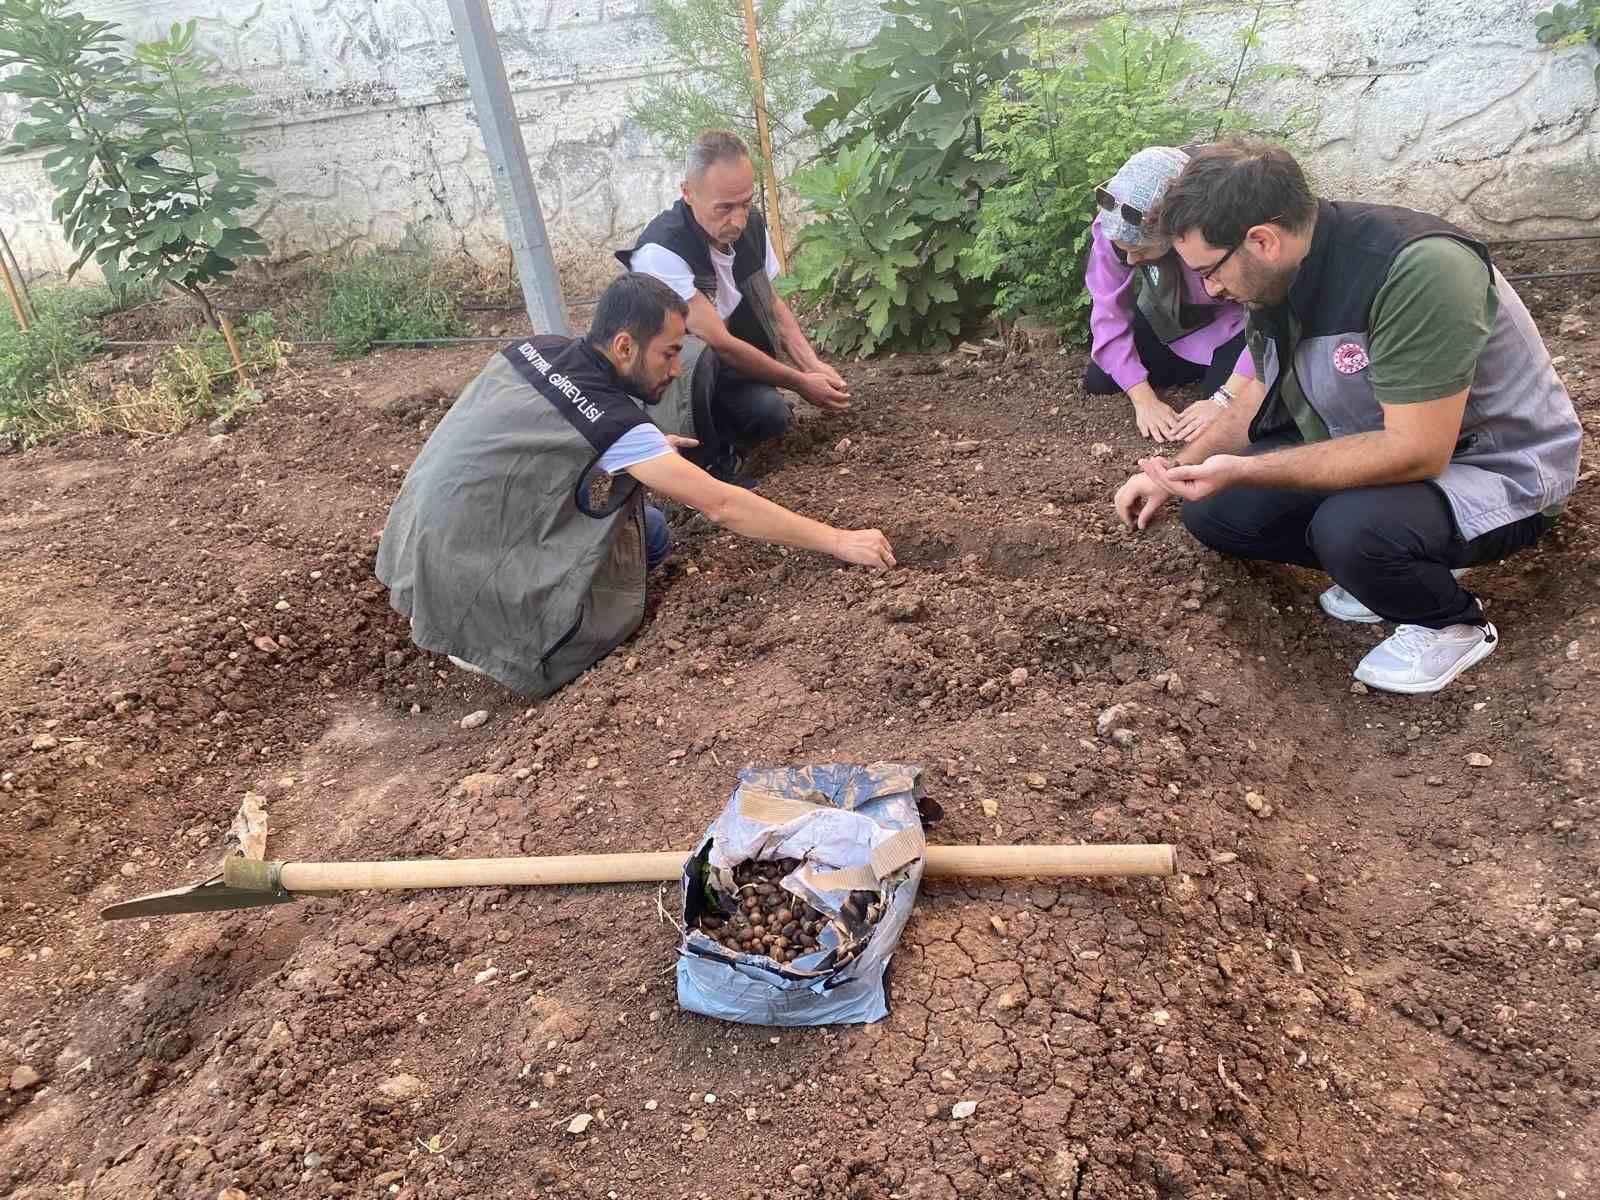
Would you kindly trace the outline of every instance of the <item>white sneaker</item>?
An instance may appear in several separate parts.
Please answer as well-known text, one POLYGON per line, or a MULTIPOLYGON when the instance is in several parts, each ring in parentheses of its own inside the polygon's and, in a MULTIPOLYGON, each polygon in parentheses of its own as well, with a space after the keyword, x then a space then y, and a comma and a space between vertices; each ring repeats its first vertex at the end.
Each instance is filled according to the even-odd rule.
POLYGON ((1440 690, 1464 671, 1492 653, 1499 643, 1494 624, 1482 626, 1457 624, 1439 630, 1402 623, 1392 635, 1369 652, 1353 672, 1355 678, 1373 688, 1400 693, 1427 693, 1440 690))
POLYGON ((1318 595, 1318 603, 1327 614, 1341 621, 1369 624, 1381 623, 1382 618, 1359 601, 1352 593, 1337 584, 1318 595))
MULTIPOLYGON (((1383 618, 1359 601, 1351 592, 1336 584, 1322 593, 1318 598, 1319 604, 1326 613, 1341 621, 1369 624, 1381 623, 1383 618)), ((1468 569, 1452 569, 1453 576, 1458 580, 1466 574, 1468 569)))

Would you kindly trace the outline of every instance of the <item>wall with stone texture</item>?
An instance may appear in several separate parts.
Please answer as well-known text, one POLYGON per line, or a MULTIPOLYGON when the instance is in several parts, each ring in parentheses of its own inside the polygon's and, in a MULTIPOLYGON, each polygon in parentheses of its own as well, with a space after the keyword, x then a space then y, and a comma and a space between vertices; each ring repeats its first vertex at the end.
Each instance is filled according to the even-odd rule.
MULTIPOLYGON (((1273 82, 1262 102, 1305 104, 1310 114, 1307 163, 1323 193, 1410 204, 1499 236, 1591 231, 1600 211, 1600 128, 1591 48, 1544 52, 1533 43, 1533 16, 1543 0, 1288 0, 1267 5, 1261 57, 1296 68, 1295 78, 1273 82)), ((174 20, 200 17, 202 39, 230 73, 257 92, 251 163, 278 185, 258 224, 281 252, 424 240, 438 247, 489 255, 504 234, 444 0, 82 0, 80 10, 147 37, 174 20)), ((606 249, 623 244, 675 194, 678 173, 624 117, 627 86, 651 70, 651 29, 643 0, 493 0, 492 9, 557 256, 601 271, 606 249)), ((49 217, 49 189, 35 160, 0 161, 0 220, 29 272, 59 271, 71 260, 49 217)), ((1250 7, 1226 2, 1186 8, 1185 30, 1220 55, 1233 53, 1250 7)), ((1117 6, 1104 0, 1068 0, 1058 6, 1064 18, 1086 25, 1117 6)), ((867 0, 837 0, 848 26, 864 38, 876 17, 867 0)), ((1134 0, 1150 20, 1170 20, 1172 5, 1134 0)), ((0 111, 0 128, 9 129, 15 109, 0 111)))

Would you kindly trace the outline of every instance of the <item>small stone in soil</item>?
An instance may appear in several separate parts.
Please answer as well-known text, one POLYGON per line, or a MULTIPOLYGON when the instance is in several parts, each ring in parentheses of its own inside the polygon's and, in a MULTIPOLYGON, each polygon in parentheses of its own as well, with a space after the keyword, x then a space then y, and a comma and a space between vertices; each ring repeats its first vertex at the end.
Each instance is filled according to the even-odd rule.
POLYGON ((488 722, 490 713, 486 710, 479 710, 462 717, 459 723, 461 729, 468 730, 479 728, 488 722))
POLYGON ((969 1118, 976 1112, 977 1102, 970 1100, 963 1100, 952 1105, 950 1117, 954 1120, 963 1120, 969 1118))
POLYGON ((1466 756, 1466 763, 1469 767, 1476 768, 1486 768, 1492 765, 1494 760, 1489 756, 1480 752, 1472 752, 1466 756))

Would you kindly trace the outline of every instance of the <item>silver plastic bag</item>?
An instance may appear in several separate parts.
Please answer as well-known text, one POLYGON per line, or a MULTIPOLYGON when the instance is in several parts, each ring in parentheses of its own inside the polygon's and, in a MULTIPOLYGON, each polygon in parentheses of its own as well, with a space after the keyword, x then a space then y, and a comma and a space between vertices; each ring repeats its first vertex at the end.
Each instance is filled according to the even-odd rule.
POLYGON ((741 1023, 787 1026, 872 1022, 888 1014, 884 975, 911 912, 924 869, 924 841, 919 811, 921 767, 877 762, 864 766, 835 764, 743 771, 732 797, 686 864, 682 879, 684 935, 677 964, 677 1002, 686 1010, 741 1023), (800 937, 811 945, 750 944, 748 922, 739 925, 741 900, 751 888, 777 886, 797 910, 816 914, 800 937), (766 879, 778 861, 793 866, 781 879, 766 879), (752 864, 764 864, 761 884, 739 882, 751 878, 752 864))

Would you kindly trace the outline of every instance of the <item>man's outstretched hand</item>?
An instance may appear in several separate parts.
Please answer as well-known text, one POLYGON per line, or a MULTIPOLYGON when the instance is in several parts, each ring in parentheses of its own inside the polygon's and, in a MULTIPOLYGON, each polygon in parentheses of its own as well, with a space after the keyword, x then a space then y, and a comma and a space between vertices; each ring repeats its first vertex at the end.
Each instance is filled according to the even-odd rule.
POLYGON ((835 557, 845 562, 878 570, 893 568, 896 564, 890 543, 878 529, 853 530, 837 530, 837 540, 833 553, 835 557))
POLYGON ((838 373, 824 364, 818 363, 819 369, 806 372, 798 389, 800 396, 819 409, 827 411, 838 411, 850 408, 850 395, 838 373))
POLYGON ((1171 465, 1168 459, 1153 457, 1141 460, 1139 464, 1147 477, 1171 495, 1190 501, 1205 499, 1239 483, 1246 459, 1236 455, 1213 455, 1200 463, 1188 465, 1171 465))

